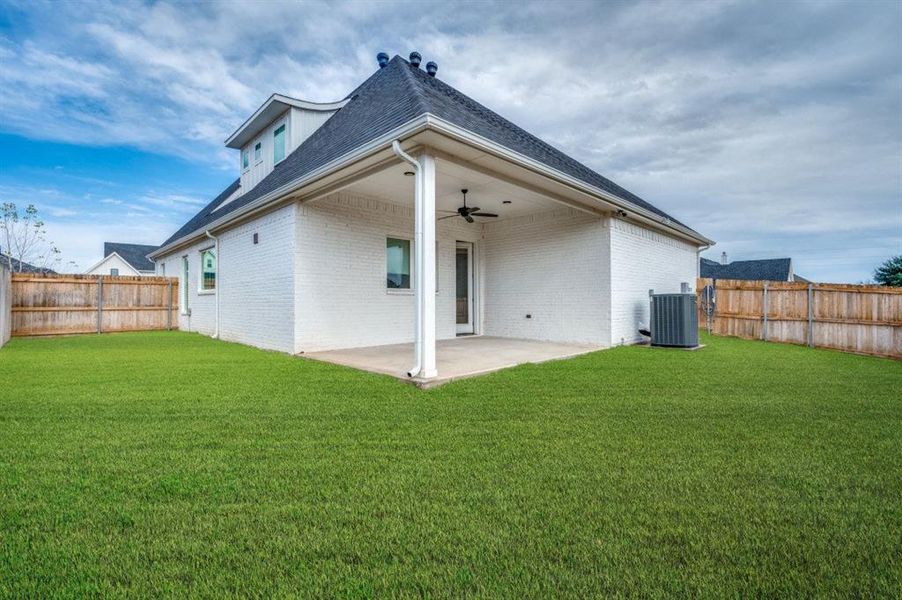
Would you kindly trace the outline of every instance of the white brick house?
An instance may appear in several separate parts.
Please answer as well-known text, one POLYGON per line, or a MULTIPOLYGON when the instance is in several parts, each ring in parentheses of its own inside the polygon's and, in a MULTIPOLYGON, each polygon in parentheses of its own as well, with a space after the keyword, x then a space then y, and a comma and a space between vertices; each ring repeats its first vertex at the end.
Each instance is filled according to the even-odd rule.
POLYGON ((467 335, 583 343, 604 347, 637 341, 639 326, 648 324, 648 289, 671 293, 696 279, 699 250, 714 243, 668 215, 510 123, 419 68, 418 54, 409 61, 380 55, 380 69, 343 101, 320 105, 273 95, 226 143, 239 151, 240 177, 152 254, 159 274, 181 277, 181 328, 265 348, 293 353, 415 342, 413 377, 436 378, 436 341, 467 335))

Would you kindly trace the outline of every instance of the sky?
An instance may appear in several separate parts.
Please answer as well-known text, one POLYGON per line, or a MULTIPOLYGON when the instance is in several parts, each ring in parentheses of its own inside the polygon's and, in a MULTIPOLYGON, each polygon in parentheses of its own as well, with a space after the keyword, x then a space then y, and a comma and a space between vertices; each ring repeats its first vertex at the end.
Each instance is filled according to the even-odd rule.
POLYGON ((159 244, 237 176, 237 151, 226 149, 223 142, 273 91, 321 103, 340 99, 375 70, 378 51, 407 56, 413 49, 439 64, 438 77, 718 242, 703 256, 736 260, 792 256, 796 273, 818 281, 857 282, 870 280, 875 265, 902 251, 902 2, 639 2, 441 3, 159 2, 53 2, 0 0, 0 202, 35 203, 69 270, 85 270, 101 258, 103 241, 159 244))

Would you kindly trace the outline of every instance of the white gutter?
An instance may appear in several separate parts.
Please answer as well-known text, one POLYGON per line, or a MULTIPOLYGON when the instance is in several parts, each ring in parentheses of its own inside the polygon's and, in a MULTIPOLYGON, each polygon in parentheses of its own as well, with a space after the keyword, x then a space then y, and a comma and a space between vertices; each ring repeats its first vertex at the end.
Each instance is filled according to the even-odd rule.
MULTIPOLYGON (((220 334, 220 307, 221 277, 219 276, 221 271, 220 266, 220 249, 219 238, 211 234, 209 230, 205 230, 204 234, 215 242, 216 277, 215 286, 215 332, 213 337, 219 340, 220 334)), ((201 265, 201 278, 203 275, 203 265, 201 265)))
POLYGON ((264 195, 245 206, 228 213, 208 224, 203 228, 195 230, 160 248, 147 256, 154 258, 164 255, 177 248, 194 240, 204 233, 205 229, 217 229, 223 225, 299 189, 341 167, 346 163, 353 162, 362 158, 366 155, 386 147, 390 147, 391 142, 399 137, 413 135, 426 126, 427 122, 427 115, 420 116, 400 126, 380 137, 338 158, 315 170, 303 177, 288 183, 264 195))
MULTIPOLYGON (((556 180, 588 195, 600 197, 605 201, 629 211, 641 220, 659 226, 663 226, 677 232, 681 235, 704 244, 713 245, 714 241, 672 221, 606 191, 580 181, 575 178, 437 117, 429 113, 425 113, 378 138, 332 161, 303 177, 280 187, 233 212, 228 213, 206 226, 210 229, 215 229, 227 223, 297 190, 343 166, 391 144, 395 140, 415 134, 419 129, 432 128, 451 137, 462 140, 531 170, 556 180)), ((163 255, 180 246, 198 237, 204 230, 198 229, 147 255, 152 258, 163 255)))
MULTIPOLYGON (((422 175, 419 162, 402 150, 398 140, 392 140, 392 149, 397 156, 411 165, 415 172, 415 234, 414 245, 416 265, 421 265, 423 258, 424 245, 423 240, 423 212, 420 208, 422 200, 422 175)), ((415 281, 415 295, 416 313, 414 337, 415 341, 415 364, 407 373, 409 377, 414 377, 420 374, 423 365, 420 333, 423 327, 424 314, 422 301, 424 292, 424 287, 421 281, 415 281)))
POLYGON ((433 115, 427 113, 428 123, 434 129, 492 153, 556 180, 587 194, 600 197, 611 204, 632 212, 657 225, 663 225, 695 240, 712 245, 715 242, 671 220, 639 206, 610 192, 586 183, 549 166, 519 153, 433 115))
POLYGON ((700 265, 701 253, 711 248, 714 244, 713 243, 703 247, 699 247, 697 251, 697 259, 696 263, 697 269, 697 279, 701 278, 700 271, 700 265))

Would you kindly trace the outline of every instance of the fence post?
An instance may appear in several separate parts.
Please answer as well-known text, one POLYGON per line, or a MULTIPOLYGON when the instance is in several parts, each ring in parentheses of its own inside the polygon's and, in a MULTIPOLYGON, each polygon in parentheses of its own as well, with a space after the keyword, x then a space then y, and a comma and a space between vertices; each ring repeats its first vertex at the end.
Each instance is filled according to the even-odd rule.
POLYGON ((168 299, 167 322, 167 330, 171 330, 172 326, 172 311, 173 307, 172 292, 172 281, 170 278, 168 281, 168 299))
POLYGON ((102 312, 103 296, 102 292, 103 286, 103 281, 102 276, 98 276, 97 281, 97 332, 99 335, 102 331, 102 312))
POLYGON ((767 342, 768 336, 768 283, 764 281, 763 288, 763 318, 762 339, 767 342))
POLYGON ((814 348, 813 328, 813 285, 809 281, 807 289, 808 324, 807 336, 808 345, 810 348, 814 348))

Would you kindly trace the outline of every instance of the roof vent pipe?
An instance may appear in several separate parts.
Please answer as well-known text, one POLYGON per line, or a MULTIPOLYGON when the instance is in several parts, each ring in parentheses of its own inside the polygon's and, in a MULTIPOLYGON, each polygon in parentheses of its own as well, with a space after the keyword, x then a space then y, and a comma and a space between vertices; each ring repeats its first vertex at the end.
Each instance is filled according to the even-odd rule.
POLYGON ((389 55, 384 52, 379 52, 377 55, 377 61, 380 68, 386 67, 389 61, 389 55))
POLYGON ((437 72, 438 66, 435 62, 431 61, 426 64, 426 70, 430 77, 435 77, 437 72))
POLYGON ((422 60, 421 54, 415 51, 410 53, 409 57, 409 61, 412 66, 418 69, 422 60))

